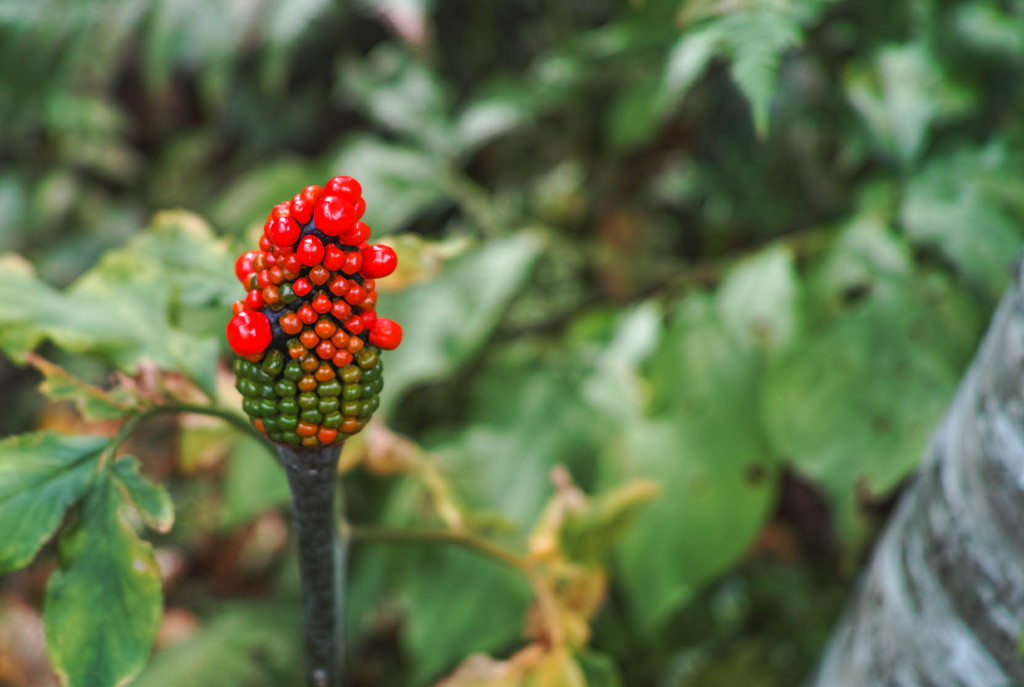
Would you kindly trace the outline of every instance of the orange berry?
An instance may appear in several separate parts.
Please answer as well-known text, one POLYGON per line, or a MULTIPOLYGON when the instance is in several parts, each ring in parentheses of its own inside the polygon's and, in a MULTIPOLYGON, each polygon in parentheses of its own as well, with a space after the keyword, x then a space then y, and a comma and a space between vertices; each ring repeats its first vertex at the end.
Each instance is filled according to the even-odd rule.
POLYGON ((338 433, 336 429, 321 427, 317 434, 317 437, 322 444, 329 444, 335 441, 338 433))
POLYGON ((262 419, 258 418, 253 421, 254 426, 261 432, 266 433, 266 430, 262 419))
POLYGON ((337 328, 327 317, 322 317, 317 323, 314 330, 320 338, 326 340, 331 338, 337 330, 337 328))
POLYGON ((317 425, 308 422, 300 421, 297 425, 295 432, 302 437, 313 437, 317 432, 317 425))
POLYGON ((344 331, 339 329, 330 339, 335 346, 340 349, 347 347, 349 337, 344 331))
POLYGON ((302 331, 302 332, 299 338, 301 343, 308 349, 313 349, 320 343, 320 337, 318 337, 314 330, 307 328, 302 331))
POLYGON ((315 373, 315 379, 319 382, 324 382, 329 381, 335 377, 336 375, 332 367, 326 363, 322 363, 317 369, 315 373))
POLYGON ((306 437, 302 439, 302 445, 308 447, 314 447, 319 445, 319 442, 315 436, 310 437, 306 437))
POLYGON ((262 297, 264 302, 270 305, 273 305, 280 302, 280 295, 278 286, 272 284, 265 287, 262 291, 262 297))
POLYGON ((362 339, 356 336, 350 337, 347 345, 347 349, 350 353, 354 354, 360 351, 364 347, 364 343, 362 339))
POLYGON ((315 390, 319 384, 313 375, 305 375, 298 381, 297 385, 300 391, 305 392, 310 392, 315 390))
POLYGON ((349 281, 342 276, 338 275, 330 282, 328 289, 336 296, 341 296, 347 292, 349 285, 349 281))
POLYGON ((302 330, 303 326, 297 315, 294 313, 288 313, 280 318, 279 322, 283 331, 287 334, 292 335, 298 334, 302 330))
POLYGON ((317 285, 321 285, 327 282, 331 275, 330 271, 325 268, 321 263, 311 268, 307 276, 311 282, 317 285))
POLYGON ((360 427, 360 423, 356 418, 350 417, 346 417, 340 426, 340 430, 344 433, 350 434, 356 432, 360 427))
POLYGON ((320 363, 314 355, 307 355, 304 359, 300 361, 300 366, 303 371, 311 375, 318 368, 320 363))
POLYGON ((353 356, 348 350, 339 348, 332 360, 333 364, 340 369, 351 363, 353 356))
POLYGON ((307 353, 307 348, 301 345, 302 344, 298 344, 289 347, 288 351, 291 358, 298 360, 302 359, 307 353))

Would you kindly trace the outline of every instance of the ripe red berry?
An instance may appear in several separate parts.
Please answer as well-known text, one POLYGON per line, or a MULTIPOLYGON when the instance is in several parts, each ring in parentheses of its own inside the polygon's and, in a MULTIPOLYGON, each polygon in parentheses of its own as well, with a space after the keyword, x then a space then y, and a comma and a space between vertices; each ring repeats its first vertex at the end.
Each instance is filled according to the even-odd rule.
POLYGON ((226 330, 228 342, 233 351, 240 356, 251 356, 260 354, 269 346, 272 340, 272 330, 268 319, 263 313, 246 310, 235 314, 230 321, 226 330))
POLYGON ((289 216, 290 212, 289 204, 286 202, 284 203, 280 203, 274 206, 271 213, 271 218, 285 217, 289 216))
POLYGON ((360 273, 365 277, 375 279, 385 277, 393 273, 397 265, 397 257, 393 249, 389 246, 381 244, 369 246, 361 250, 362 262, 360 273))
POLYGON ((289 252, 281 258, 281 264, 283 271, 294 275, 299 273, 302 267, 302 263, 297 254, 293 252, 289 252))
POLYGON ((258 272, 256 276, 256 280, 257 286, 261 289, 265 288, 271 283, 269 270, 263 269, 258 272))
POLYGON ((370 227, 365 223, 361 221, 356 221, 352 227, 342 238, 346 244, 359 246, 365 242, 370 238, 371 232, 370 227))
POLYGON ((322 359, 331 359, 336 354, 336 350, 333 344, 328 340, 321 342, 316 348, 317 355, 322 359))
POLYGON ((344 322, 344 326, 347 331, 354 335, 360 334, 364 329, 364 324, 360 316, 354 315, 344 322))
POLYGON ((382 318, 378 317, 374 322, 370 330, 369 337, 370 343, 375 345, 382 349, 391 350, 395 348, 401 343, 402 337, 402 329, 399 324, 386 318, 382 318))
POLYGON ((362 192, 361 184, 352 177, 343 175, 332 178, 325 187, 325 193, 339 197, 353 205, 361 196, 362 192))
POLYGON ((303 224, 307 223, 312 215, 313 210, 313 206, 311 202, 298 196, 290 202, 291 214, 299 223, 303 224))
POLYGON ((340 299, 335 301, 331 309, 331 313, 338 321, 344 321, 351 313, 351 307, 343 300, 340 299))
POLYGON ((337 196, 331 195, 324 195, 314 208, 314 221, 317 228, 325 234, 332 236, 337 236, 349 231, 357 220, 355 209, 352 204, 337 196))
POLYGON ((367 310, 361 314, 361 318, 366 329, 371 329, 374 323, 377 318, 377 313, 373 310, 367 310))
POLYGON ((249 291, 245 299, 245 309, 255 311, 260 309, 264 306, 264 302, 262 292, 258 288, 253 290, 249 291))
POLYGON ((344 296, 345 300, 351 305, 357 305, 363 301, 366 297, 366 291, 357 283, 353 282, 344 296))
POLYGON ((325 248, 325 255, 323 260, 323 264, 325 268, 331 271, 338 271, 342 266, 346 258, 346 252, 334 244, 328 244, 325 248))
POLYGON ((329 290, 336 296, 341 296, 346 293, 349 287, 348 280, 344 277, 338 274, 330 283, 328 286, 329 290))
POLYGON ((306 278, 300 278, 294 281, 292 288, 295 294, 300 297, 303 297, 309 293, 312 289, 311 283, 306 278))
POLYGON ((320 263, 324 255, 324 247, 320 239, 312 235, 308 235, 299 242, 296 252, 303 265, 312 266, 320 263))
POLYGON ((361 268, 363 257, 360 251, 345 252, 345 259, 341 269, 346 274, 356 274, 361 268))
POLYGON ((313 325, 319 318, 317 312, 308 304, 303 304, 297 312, 299 319, 305 324, 313 325))
POLYGON ((301 230, 297 222, 291 217, 281 217, 274 220, 271 225, 269 231, 270 240, 275 244, 279 246, 292 246, 300 238, 301 230))
POLYGON ((272 246, 271 240, 266 236, 264 236, 259 239, 259 246, 262 251, 269 251, 272 246))
POLYGON ((323 189, 318 185, 311 185, 304 188, 300 195, 305 201, 311 204, 311 206, 315 204, 323 194, 323 189))
POLYGON ((237 258, 235 265, 235 270, 237 278, 244 283, 248 280, 249 275, 253 272, 253 259, 259 254, 255 251, 246 251, 237 258))
POLYGON ((321 292, 314 299, 311 304, 313 309, 317 312, 323 314, 329 312, 332 308, 332 303, 329 297, 325 293, 321 292))

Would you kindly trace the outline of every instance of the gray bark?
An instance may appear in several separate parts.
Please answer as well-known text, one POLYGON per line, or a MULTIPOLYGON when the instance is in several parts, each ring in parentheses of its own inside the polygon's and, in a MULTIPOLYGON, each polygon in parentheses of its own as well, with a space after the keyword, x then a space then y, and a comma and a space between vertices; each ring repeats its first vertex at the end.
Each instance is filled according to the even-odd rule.
POLYGON ((1017 649, 1024 623, 1024 353, 1024 292, 1019 278, 1001 303, 986 337, 947 414, 928 446, 916 481, 903 496, 876 549, 810 683, 812 687, 918 686, 955 687, 1001 687, 1024 684, 1024 660, 1017 649))

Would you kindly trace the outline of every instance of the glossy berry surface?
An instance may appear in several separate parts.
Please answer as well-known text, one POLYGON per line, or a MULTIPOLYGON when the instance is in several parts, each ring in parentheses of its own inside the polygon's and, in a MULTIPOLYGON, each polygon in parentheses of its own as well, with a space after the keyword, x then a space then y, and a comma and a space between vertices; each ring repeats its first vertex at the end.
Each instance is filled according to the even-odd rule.
POLYGON ((391 247, 366 245, 371 228, 360 220, 366 205, 358 181, 341 175, 321 186, 309 185, 287 201, 274 206, 266 220, 259 250, 245 252, 235 264, 236 275, 248 291, 234 306, 235 314, 227 329, 228 342, 239 357, 235 362, 236 386, 243 398, 243 409, 260 431, 279 443, 310 447, 341 442, 363 428, 378 406, 383 383, 381 351, 393 349, 401 342, 402 330, 397 323, 376 315, 376 280, 392 273, 398 261, 391 247))

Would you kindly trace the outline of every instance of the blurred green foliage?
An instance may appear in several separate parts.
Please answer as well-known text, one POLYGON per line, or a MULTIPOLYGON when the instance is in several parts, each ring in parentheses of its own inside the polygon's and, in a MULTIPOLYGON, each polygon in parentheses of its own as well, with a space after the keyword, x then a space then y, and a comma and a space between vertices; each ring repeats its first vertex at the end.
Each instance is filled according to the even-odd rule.
MULTIPOLYGON (((597 0, 543 1, 382 0, 237 3, 7 0, 0 11, 0 253, 0 329, 3 433, 54 426, 51 406, 32 390, 40 378, 14 364, 33 360, 53 401, 75 398, 87 416, 113 421, 186 385, 225 405, 222 329, 240 292, 230 266, 273 204, 338 173, 353 174, 365 187, 368 223, 400 251, 400 288, 381 295, 380 312, 403 323, 407 340, 388 357, 383 422, 417 445, 414 470, 368 436, 345 481, 347 515, 352 522, 400 527, 461 524, 518 550, 531 545, 561 491, 550 476, 563 466, 585 493, 611 493, 634 479, 654 480, 661 492, 620 526, 615 516, 580 534, 567 522, 553 528, 576 585, 610 575, 590 636, 567 655, 515 654, 538 685, 793 685, 810 669, 863 552, 898 488, 913 469, 967 365, 1021 246, 1024 208, 1024 3, 1019 0, 597 0), (103 391, 29 355, 36 349, 103 391), (595 540, 615 545, 607 557, 588 558, 595 540)), ((176 500, 177 523, 154 544, 185 556, 189 581, 165 582, 166 603, 201 619, 191 636, 160 651, 136 684, 284 684, 299 660, 297 639, 276 605, 294 608, 294 565, 266 517, 288 498, 279 471, 254 445, 217 426, 187 423, 164 463, 143 455, 144 471, 165 481, 176 500), (209 537, 230 543, 231 563, 210 563, 209 537)), ((522 648, 530 588, 508 571, 459 549, 357 544, 350 563, 346 623, 353 684, 430 685, 476 651, 507 658, 522 648)), ((27 497, 0 492, 1 517, 46 511, 0 547, 0 565, 20 568, 53 533, 70 503, 85 499, 62 543, 46 619, 77 618, 97 600, 75 601, 76 575, 97 576, 97 537, 118 557, 154 556, 118 515, 128 503, 161 532, 169 520, 155 516, 165 495, 122 460, 89 485, 83 471, 100 459, 93 444, 47 432, 8 439, 0 447, 0 468, 40 456, 19 483, 39 486, 27 497)), ((111 630, 109 660, 95 675, 130 675, 142 666, 111 630)), ((154 599, 153 579, 115 578, 97 592, 154 599)), ((498 685, 499 664, 479 664, 481 677, 460 670, 450 685, 498 685)), ((70 634, 49 656, 67 670, 83 657, 70 634)), ((565 617, 592 622, 579 607, 565 617)))

